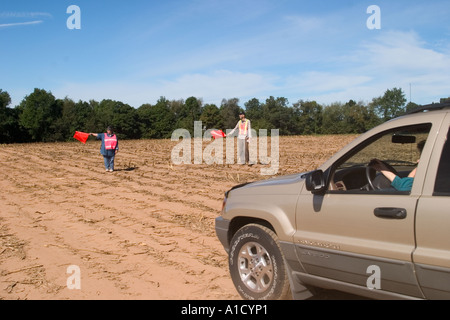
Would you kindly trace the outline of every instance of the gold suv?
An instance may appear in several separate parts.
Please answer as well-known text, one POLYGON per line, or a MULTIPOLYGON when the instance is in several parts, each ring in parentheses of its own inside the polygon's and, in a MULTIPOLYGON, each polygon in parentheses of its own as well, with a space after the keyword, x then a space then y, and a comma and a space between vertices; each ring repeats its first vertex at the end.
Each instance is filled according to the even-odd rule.
POLYGON ((230 274, 238 292, 244 299, 305 299, 311 297, 317 288, 333 289, 376 299, 450 299, 450 144, 448 140, 450 125, 450 104, 432 104, 385 123, 360 136, 313 172, 303 173, 237 186, 226 193, 221 216, 216 219, 216 233, 228 254, 230 274))

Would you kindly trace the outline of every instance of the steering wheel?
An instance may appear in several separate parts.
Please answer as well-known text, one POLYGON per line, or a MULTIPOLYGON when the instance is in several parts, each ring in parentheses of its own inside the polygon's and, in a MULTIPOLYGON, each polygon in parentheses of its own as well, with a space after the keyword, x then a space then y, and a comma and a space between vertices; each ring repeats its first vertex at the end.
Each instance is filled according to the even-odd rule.
MULTIPOLYGON (((378 187, 375 187, 372 179, 370 174, 372 170, 376 170, 375 169, 368 165, 366 165, 366 171, 365 169, 366 174, 366 178, 369 185, 372 190, 380 190, 381 188, 377 186, 378 187)), ((384 164, 384 165, 388 171, 390 171, 396 175, 398 175, 397 171, 391 165, 384 161, 379 160, 384 164)))
POLYGON ((366 174, 366 179, 369 185, 372 190, 376 190, 374 186, 373 182, 371 178, 371 171, 376 169, 374 169, 368 165, 367 164, 365 172, 366 174))

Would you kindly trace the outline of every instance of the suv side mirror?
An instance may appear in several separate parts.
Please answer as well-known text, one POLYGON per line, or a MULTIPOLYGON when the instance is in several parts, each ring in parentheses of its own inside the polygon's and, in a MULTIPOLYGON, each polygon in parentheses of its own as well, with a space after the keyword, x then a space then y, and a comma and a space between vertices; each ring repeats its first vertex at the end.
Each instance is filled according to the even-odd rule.
POLYGON ((326 188, 324 176, 324 174, 322 170, 317 170, 311 172, 307 174, 305 184, 306 185, 306 189, 314 194, 319 194, 324 192, 326 188))

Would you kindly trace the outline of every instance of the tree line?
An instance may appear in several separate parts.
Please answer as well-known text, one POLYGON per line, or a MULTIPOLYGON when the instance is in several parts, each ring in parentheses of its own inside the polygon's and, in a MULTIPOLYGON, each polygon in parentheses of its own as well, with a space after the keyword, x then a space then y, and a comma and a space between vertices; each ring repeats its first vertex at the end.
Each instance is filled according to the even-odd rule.
POLYGON ((0 143, 49 142, 70 141, 76 131, 91 132, 104 132, 106 127, 113 126, 120 139, 161 139, 170 138, 173 131, 179 128, 188 129, 193 135, 194 121, 202 121, 204 129, 232 129, 236 125, 240 111, 245 111, 248 119, 252 121, 252 129, 279 129, 281 135, 342 134, 357 134, 362 133, 383 122, 398 116, 419 105, 408 103, 401 89, 395 88, 386 91, 383 96, 374 98, 368 103, 358 102, 351 100, 345 103, 338 102, 327 105, 322 105, 314 101, 306 101, 300 100, 292 105, 283 97, 270 97, 263 102, 255 98, 245 102, 242 107, 237 98, 223 99, 220 106, 213 104, 203 104, 201 99, 193 97, 183 100, 169 100, 162 96, 155 104, 144 104, 136 108, 122 102, 106 99, 99 102, 94 100, 76 102, 69 98, 59 99, 55 98, 52 93, 42 89, 36 89, 22 100, 19 105, 10 108, 11 100, 9 93, 0 89, 0 143))

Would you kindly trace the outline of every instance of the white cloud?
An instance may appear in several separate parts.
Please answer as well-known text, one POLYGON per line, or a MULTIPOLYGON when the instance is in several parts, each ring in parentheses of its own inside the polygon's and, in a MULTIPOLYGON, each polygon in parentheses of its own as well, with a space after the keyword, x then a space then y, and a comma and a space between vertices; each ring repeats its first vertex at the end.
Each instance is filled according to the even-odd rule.
POLYGON ((245 73, 233 72, 225 70, 221 70, 210 74, 197 74, 185 75, 173 81, 165 81, 160 89, 168 96, 172 96, 181 95, 181 97, 188 97, 193 95, 199 97, 203 97, 205 101, 219 101, 223 98, 228 98, 255 95, 265 91, 269 91, 275 88, 270 84, 270 80, 259 74, 253 73, 245 73))
POLYGON ((374 43, 367 43, 363 45, 364 52, 361 52, 361 58, 367 62, 360 61, 361 64, 360 71, 376 79, 378 85, 383 84, 388 88, 397 87, 403 87, 405 93, 409 96, 409 84, 411 84, 413 89, 412 100, 418 99, 417 103, 427 103, 435 101, 442 97, 450 95, 450 54, 436 51, 435 49, 427 48, 428 44, 424 41, 414 32, 406 32, 395 31, 383 33, 374 43))
POLYGON ((43 21, 41 20, 37 20, 35 21, 24 22, 18 23, 14 23, 0 24, 0 28, 4 28, 8 27, 19 26, 34 25, 43 23, 43 21))
POLYGON ((52 14, 45 12, 0 12, 0 19, 30 19, 41 18, 41 20, 37 20, 16 22, 11 22, 0 24, 0 28, 3 28, 19 26, 24 26, 35 25, 43 23, 45 18, 52 18, 52 14))
POLYGON ((286 87, 309 93, 324 93, 332 91, 341 91, 346 89, 364 84, 371 80, 370 77, 363 75, 354 75, 338 74, 327 72, 310 71, 304 73, 298 77, 289 77, 286 81, 286 87))
POLYGON ((0 18, 28 18, 45 17, 50 18, 53 16, 49 13, 45 12, 0 12, 0 18))
MULTIPOLYGON (((219 106, 223 98, 245 98, 249 96, 253 96, 260 95, 275 89, 272 78, 254 73, 245 73, 233 72, 225 70, 220 70, 209 74, 185 74, 171 81, 166 80, 157 82, 143 82, 139 83, 121 82, 87 83, 67 83, 63 86, 52 91, 57 98, 61 98, 67 96, 74 100, 79 100, 88 101, 92 99, 99 101, 105 99, 111 99, 120 101, 127 103, 136 108, 145 103, 156 103, 160 96, 165 96, 168 100, 186 99, 192 96, 203 99, 204 103, 213 103, 219 106)), ((243 103, 247 101, 240 101, 243 103)))
POLYGON ((325 19, 317 16, 309 16, 291 15, 284 18, 289 24, 289 28, 297 34, 304 34, 308 35, 312 32, 316 33, 321 30, 326 29, 326 24, 325 19))
POLYGON ((351 99, 356 100, 369 101, 375 97, 383 95, 386 90, 396 87, 402 89, 408 100, 410 96, 410 87, 412 101, 421 104, 436 102, 441 98, 450 96, 450 52, 438 52, 414 32, 384 31, 370 42, 366 40, 361 42, 357 51, 338 57, 330 57, 324 60, 324 65, 330 59, 340 62, 324 71, 312 68, 297 75, 287 77, 282 87, 284 96, 297 96, 302 99, 313 100, 326 104, 338 101, 345 102, 351 99))
POLYGON ((417 34, 410 32, 388 32, 379 38, 378 43, 369 43, 364 46, 369 56, 369 62, 384 69, 398 71, 402 70, 407 73, 427 72, 449 70, 450 68, 450 56, 425 47, 427 42, 422 41, 417 34))

